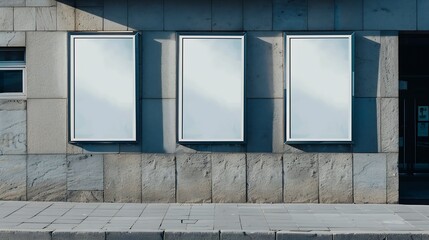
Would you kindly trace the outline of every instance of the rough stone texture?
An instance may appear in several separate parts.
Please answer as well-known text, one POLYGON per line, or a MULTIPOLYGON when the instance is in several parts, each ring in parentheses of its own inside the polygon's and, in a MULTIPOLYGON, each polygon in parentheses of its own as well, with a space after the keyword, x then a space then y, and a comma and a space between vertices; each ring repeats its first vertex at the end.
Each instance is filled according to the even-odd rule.
POLYGON ((369 233, 362 232, 358 233, 334 233, 333 236, 335 240, 358 240, 362 239, 369 240, 386 240, 386 238, 385 233, 380 232, 382 233, 373 232, 369 233))
POLYGON ((353 125, 353 152, 360 153, 375 153, 379 151, 380 147, 380 140, 379 131, 380 127, 379 123, 380 119, 379 102, 376 98, 354 98, 354 102, 353 125))
POLYGON ((0 0, 0 6, 10 7, 17 6, 25 6, 25 0, 0 0))
POLYGON ((279 153, 283 152, 284 144, 284 139, 283 108, 283 99, 247 99, 247 111, 246 115, 247 123, 247 129, 252 129, 252 131, 247 131, 246 141, 247 139, 247 152, 270 152, 279 153))
POLYGON ((12 31, 13 29, 13 8, 0 8, 0 31, 12 31))
POLYGON ((212 30, 243 30, 243 0, 212 0, 212 30))
POLYGON ((251 240, 255 239, 262 240, 275 240, 275 232, 273 231, 259 232, 249 232, 229 231, 221 231, 220 235, 220 239, 223 240, 251 240))
POLYGON ((103 155, 98 155, 87 154, 83 155, 67 155, 67 190, 103 190, 103 155))
POLYGON ((56 0, 26 0, 26 6, 30 6, 43 7, 47 7, 56 6, 56 0))
POLYGON ((248 0, 243 2, 243 22, 244 30, 254 31, 263 30, 272 30, 272 1, 260 0, 248 0))
POLYGON ((79 31, 101 31, 103 28, 103 8, 101 7, 79 7, 81 8, 76 8, 76 15, 75 19, 76 23, 76 30, 79 31))
POLYGON ((32 7, 27 7, 25 8, 15 8, 14 11, 14 30, 17 31, 29 31, 36 30, 36 8, 32 7))
POLYGON ((27 32, 27 39, 26 58, 27 66, 27 94, 28 98, 67 98, 67 63, 68 59, 67 54, 67 32, 27 32))
POLYGON ((397 153, 388 153, 387 156, 387 191, 386 195, 387 199, 387 203, 393 204, 397 204, 399 200, 399 177, 398 162, 399 154, 397 153))
POLYGON ((210 155, 208 154, 180 154, 176 156, 177 168, 177 202, 211 202, 212 198, 212 181, 212 169, 210 155))
POLYGON ((386 176, 386 154, 353 154, 353 177, 354 199, 354 203, 386 203, 386 176))
POLYGON ((27 200, 32 201, 66 201, 66 155, 28 155, 27 160, 27 200))
POLYGON ((283 38, 281 32, 249 32, 247 35, 247 59, 246 78, 247 98, 283 98, 283 38))
POLYGON ((381 123, 381 148, 382 152, 398 152, 399 150, 399 104, 397 98, 381 98, 380 101, 381 115, 380 119, 381 123))
POLYGON ((143 112, 142 121, 142 146, 143 152, 156 153, 174 153, 176 149, 176 99, 144 99, 142 102, 142 114, 143 112), (144 114, 149 113, 151 114, 144 114))
POLYGON ((67 201, 70 202, 103 202, 103 191, 67 191, 67 201))
POLYGON ((104 231, 90 230, 85 230, 79 231, 73 230, 75 231, 67 230, 55 230, 52 234, 52 240, 105 240, 105 233, 104 231))
POLYGON ((319 153, 319 199, 320 203, 353 203, 352 169, 352 154, 331 153, 319 153))
POLYGON ((0 32, 0 47, 20 47, 25 46, 25 32, 0 32))
POLYGON ((370 30, 374 29, 379 30, 416 30, 416 1, 390 0, 380 0, 376 1, 370 0, 364 0, 364 7, 363 11, 364 17, 364 29, 370 30))
POLYGON ((2 230, 0 233, 0 239, 11 240, 26 240, 30 239, 35 240, 51 240, 51 232, 48 230, 30 230, 28 229, 24 231, 20 230, 2 230))
POLYGON ((26 200, 26 155, 13 155, 15 156, 7 155, 2 155, 0 158, 0 200, 26 200))
POLYGON ((128 0, 128 22, 129 30, 163 30, 164 26, 164 6, 162 1, 154 0, 128 0))
POLYGON ((380 32, 376 31, 370 32, 364 31, 366 32, 355 32, 355 37, 355 97, 377 97, 378 89, 379 66, 380 60, 380 53, 381 47, 380 32))
POLYGON ((127 1, 108 0, 104 0, 104 17, 103 15, 104 25, 103 23, 104 30, 115 30, 113 31, 122 30, 127 30, 127 1))
POLYGON ((42 7, 36 9, 36 30, 39 31, 56 30, 57 24, 57 17, 56 15, 57 11, 56 7, 42 7))
POLYGON ((283 154, 284 170, 284 202, 289 203, 318 203, 318 190, 319 186, 318 179, 318 154, 283 154))
POLYGON ((158 240, 163 240, 163 235, 164 235, 163 231, 154 231, 146 230, 141 232, 137 231, 133 232, 134 231, 128 232, 106 232, 106 240, 139 240, 143 239, 158 240))
POLYGON ((307 30, 308 24, 308 20, 307 16, 308 10, 308 5, 307 0, 297 0, 293 1, 287 0, 273 0, 274 7, 273 8, 274 12, 273 23, 273 30, 307 30))
POLYGON ((380 54, 379 74, 379 78, 378 97, 399 97, 399 91, 398 89, 399 85, 399 53, 398 32, 385 32, 381 32, 381 37, 380 41, 381 45, 380 54))
POLYGON ((25 154, 27 149, 27 144, 26 137, 27 139, 26 128, 26 114, 25 107, 26 103, 22 100, 1 100, 0 103, 0 154, 25 154))
POLYGON ((223 154, 221 153, 217 154, 215 153, 211 155, 212 163, 212 194, 213 202, 229 202, 233 203, 246 202, 246 155, 238 153, 232 154, 233 153, 223 154))
POLYGON ((346 0, 335 0, 335 30, 361 30, 363 27, 363 17, 362 0, 352 0, 354 1, 346 0))
POLYGON ((248 202, 257 203, 277 203, 282 202, 282 156, 279 154, 247 154, 247 170, 248 202))
POLYGON ((308 30, 334 30, 334 0, 308 0, 308 30))
POLYGON ((145 202, 169 202, 167 203, 175 202, 175 156, 172 154, 142 154, 142 201, 145 202))
POLYGON ((425 0, 417 0, 417 30, 429 30, 429 16, 427 13, 429 9, 429 1, 425 0))
POLYGON ((71 31, 75 30, 75 8, 71 6, 68 4, 61 2, 57 2, 57 30, 62 30, 71 31))
POLYGON ((142 45, 144 46, 142 52, 142 98, 176 98, 176 92, 176 34, 173 32, 145 32, 142 36, 142 45))
POLYGON ((219 240, 219 232, 217 231, 184 231, 166 230, 164 234, 164 239, 167 240, 198 240, 219 240))
POLYGON ((137 154, 109 154, 104 156, 104 198, 105 202, 141 202, 142 192, 142 180, 141 155, 137 154))
POLYGON ((310 240, 314 239, 319 240, 331 240, 334 238, 333 237, 331 233, 317 232, 294 232, 278 231, 276 234, 276 240, 310 240))
POLYGON ((184 0, 180 1, 172 0, 164 0, 164 30, 190 30, 194 31, 201 30, 211 30, 211 0, 184 0))
POLYGON ((39 154, 58 153, 66 153, 66 132, 67 128, 66 123, 66 99, 28 99, 27 112, 27 153, 34 154, 41 153, 39 154))

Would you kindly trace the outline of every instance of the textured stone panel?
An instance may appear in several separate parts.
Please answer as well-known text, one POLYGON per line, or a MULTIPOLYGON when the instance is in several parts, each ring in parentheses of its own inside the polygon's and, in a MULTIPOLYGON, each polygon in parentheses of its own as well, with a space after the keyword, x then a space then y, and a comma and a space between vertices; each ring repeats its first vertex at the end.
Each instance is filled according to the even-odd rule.
POLYGON ((57 11, 56 7, 42 7, 36 9, 36 30, 39 31, 56 30, 57 22, 57 17, 56 15, 57 11))
POLYGON ((398 97, 399 93, 398 86, 399 88, 399 53, 398 32, 394 32, 382 31, 380 39, 381 46, 380 53, 379 74, 379 78, 378 97, 398 97))
POLYGON ((28 7, 24 8, 15 8, 14 11, 14 31, 29 31, 36 30, 36 8, 32 7, 28 7))
POLYGON ((176 149, 176 99, 144 99, 142 102, 142 146, 143 152, 156 153, 174 153, 176 149))
POLYGON ((163 2, 156 0, 128 0, 128 22, 129 30, 164 30, 164 7, 163 2))
POLYGON ((372 0, 364 0, 363 6, 364 6, 363 13, 364 11, 364 29, 369 30, 416 30, 416 19, 417 15, 416 8, 416 0, 409 1, 399 0, 380 0, 376 1, 372 0))
POLYGON ((141 155, 135 154, 109 154, 104 156, 104 200, 107 202, 141 202, 142 190, 142 180, 141 155))
POLYGON ((67 190, 103 190, 103 155, 98 155, 87 154, 83 155, 67 155, 67 190))
POLYGON ((0 47, 20 47, 25 46, 25 32, 0 32, 0 47))
POLYGON ((334 30, 334 0, 308 0, 308 30, 334 30))
POLYGON ((211 0, 184 0, 180 1, 172 0, 164 0, 164 30, 190 30, 194 31, 201 30, 211 30, 211 0))
POLYGON ((273 30, 307 30, 308 24, 308 19, 307 15, 308 11, 308 4, 307 0, 297 0, 293 1, 287 0, 274 0, 273 4, 274 4, 273 8, 274 12, 273 23, 273 30))
POLYGON ((170 230, 166 230, 164 234, 164 239, 167 240, 195 240, 219 240, 219 232, 217 231, 207 231, 209 230, 203 231, 205 230, 199 231, 184 231, 170 230))
POLYGON ((366 32, 355 32, 355 95, 357 97, 377 97, 378 93, 378 87, 379 69, 380 57, 381 45, 380 32, 376 31, 370 32, 364 31, 366 32))
POLYGON ((44 7, 47 7, 56 6, 57 1, 55 0, 26 0, 26 6, 44 7))
POLYGON ((333 234, 335 236, 333 236, 335 240, 380 240, 386 240, 386 234, 382 232, 371 232, 367 233, 365 232, 345 233, 338 232, 333 234))
POLYGON ((66 191, 66 155, 28 155, 27 160, 27 200, 32 201, 65 201, 67 192, 66 191))
POLYGON ((278 231, 276 234, 276 240, 314 240, 312 239, 321 240, 332 240, 333 238, 332 233, 320 232, 313 232, 315 231, 309 232, 296 232, 282 231, 278 231))
MULTIPOLYGON (((20 230, 15 230, 9 229, 11 230, 4 230, 0 232, 0 239, 15 240, 26 240, 30 239, 35 240, 51 240, 51 231, 47 230, 24 230, 26 231, 20 230)), ((4 1, 8 1, 10 0, 6 0, 4 1)))
POLYGON ((12 31, 13 29, 13 8, 0 8, 0 31, 12 31))
POLYGON ((52 236, 52 240, 105 240, 105 232, 100 230, 99 230, 94 229, 89 231, 87 230, 82 231, 58 230, 53 231, 52 236))
POLYGON ((354 1, 346 0, 335 0, 335 30, 361 30, 363 27, 363 15, 362 0, 352 0, 354 1))
POLYGON ((247 99, 247 129, 251 129, 253 131, 247 131, 247 137, 246 135, 247 145, 246 147, 248 152, 271 152, 278 153, 283 152, 284 144, 284 139, 283 109, 283 99, 247 99))
POLYGON ((67 98, 67 59, 67 32, 27 32, 27 39, 26 57, 27 67, 27 94, 28 98, 67 98))
POLYGON ((208 154, 179 154, 176 156, 177 166, 177 202, 212 202, 212 169, 210 155, 208 154))
POLYGON ((398 152, 399 150, 399 104, 397 98, 380 98, 381 118, 381 148, 382 152, 398 152))
POLYGON ((380 127, 379 122, 380 121, 379 116, 380 116, 379 109, 379 101, 377 101, 377 98, 354 98, 353 113, 353 152, 362 153, 375 153, 379 151, 380 147, 380 140, 379 131, 380 127))
POLYGON ((171 154, 142 154, 142 202, 175 202, 175 156, 171 154))
POLYGON ((76 15, 75 19, 76 23, 76 30, 81 31, 101 31, 103 28, 103 8, 101 7, 79 7, 81 8, 76 8, 76 15))
POLYGON ((2 100, 0 103, 0 154, 25 154, 27 149, 27 142, 26 140, 27 136, 26 129, 27 125, 26 120, 25 101, 14 101, 2 100), (16 109, 9 109, 13 106, 16 109), (17 104, 11 104, 15 102, 19 102, 17 104), (22 107, 25 109, 20 109, 22 107))
POLYGON ((353 154, 353 177, 354 199, 354 203, 386 203, 386 154, 353 154))
POLYGON ((213 202, 229 202, 233 203, 246 202, 246 155, 238 153, 216 153, 211 155, 212 161, 212 188, 213 202))
POLYGON ((284 202, 289 203, 318 203, 318 190, 319 186, 318 179, 318 154, 283 154, 284 170, 284 202))
POLYGON ((282 202, 282 156, 279 154, 258 154, 247 154, 247 170, 248 202, 257 203, 277 203, 282 202))
POLYGON ((212 0, 212 30, 243 30, 243 0, 212 0))
POLYGON ((13 111, 22 110, 26 110, 26 100, 16 100, 0 99, 0 110, 3 111, 13 111))
POLYGON ((283 98, 283 38, 281 32, 249 32, 247 36, 247 59, 246 78, 247 98, 283 98))
POLYGON ((145 32, 142 36, 142 44, 144 47, 142 51, 142 98, 176 98, 176 34, 173 32, 145 32))
POLYGON ((25 0, 0 0, 0 6, 5 7, 21 6, 25 6, 25 0))
POLYGON ((387 198, 387 203, 393 204, 397 204, 399 200, 399 177, 398 162, 399 154, 397 153, 388 153, 387 156, 387 194, 386 192, 387 198))
POLYGON ((429 15, 427 14, 429 10, 429 1, 425 0, 417 0, 417 7, 418 5, 417 12, 417 30, 429 30, 429 15))
POLYGON ((70 202, 103 202, 103 191, 67 191, 67 201, 70 202))
POLYGON ((145 230, 143 231, 134 231, 136 232, 131 231, 125 232, 127 231, 121 232, 122 231, 114 232, 106 232, 106 240, 139 240, 143 239, 158 240, 163 240, 164 231, 149 230, 145 230))
POLYGON ((322 203, 353 203, 352 170, 352 154, 338 154, 320 153, 319 156, 319 201, 322 203))
POLYGON ((57 30, 67 30, 71 31, 75 30, 75 8, 69 5, 62 2, 58 2, 57 5, 57 30))
POLYGON ((244 30, 252 31, 265 30, 272 30, 272 1, 260 0, 247 0, 243 2, 244 6, 243 7, 243 22, 244 30))
POLYGON ((33 154, 38 153, 42 154, 53 153, 66 153, 66 132, 67 128, 66 123, 66 99, 28 99, 27 112, 27 152, 33 154))
POLYGON ((275 232, 273 231, 259 232, 250 232, 230 231, 221 231, 220 235, 220 239, 225 240, 251 240, 255 239, 262 240, 275 240, 275 232))
POLYGON ((107 0, 105 0, 104 3, 104 17, 103 15, 104 25, 103 23, 104 30, 127 30, 127 1, 107 0))
POLYGON ((26 200, 26 155, 13 155, 15 156, 7 155, 2 155, 0 158, 0 200, 17 200, 19 201, 26 200))

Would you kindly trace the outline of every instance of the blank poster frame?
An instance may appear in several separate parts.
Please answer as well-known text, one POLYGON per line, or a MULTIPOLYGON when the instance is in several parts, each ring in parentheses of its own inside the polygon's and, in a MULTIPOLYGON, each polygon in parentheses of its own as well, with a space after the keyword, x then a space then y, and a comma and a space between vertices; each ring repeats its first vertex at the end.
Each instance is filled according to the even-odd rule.
POLYGON ((126 143, 134 143, 138 142, 140 127, 139 128, 140 117, 139 115, 141 114, 139 110, 140 106, 139 102, 140 94, 140 73, 139 69, 140 63, 140 33, 134 32, 68 32, 68 56, 69 61, 68 68, 68 80, 69 84, 68 95, 68 111, 69 115, 68 122, 68 141, 71 143, 126 143), (77 138, 74 133, 75 125, 75 107, 74 103, 75 87, 74 89, 75 80, 74 55, 75 51, 74 44, 75 39, 129 39, 133 40, 133 52, 134 62, 133 66, 134 70, 134 78, 133 85, 134 89, 132 94, 134 94, 134 107, 133 105, 134 112, 134 116, 130 121, 133 127, 133 136, 130 138, 126 138, 120 139, 116 138, 77 138))
POLYGON ((223 32, 215 33, 201 32, 197 33, 191 32, 178 32, 177 38, 178 56, 177 54, 178 65, 177 74, 178 72, 177 91, 178 100, 177 105, 177 142, 183 144, 241 144, 246 142, 245 132, 246 126, 245 115, 246 117, 246 93, 245 89, 246 75, 246 33, 242 32, 234 33, 223 32), (242 67, 241 65, 242 74, 241 93, 242 97, 241 114, 241 137, 237 139, 209 139, 211 138, 203 139, 199 139, 183 138, 183 86, 183 43, 185 39, 240 39, 242 42, 241 49, 242 47, 242 67))
POLYGON ((355 72, 354 65, 354 32, 331 33, 327 32, 321 33, 304 33, 284 32, 285 44, 285 89, 285 129, 285 144, 353 144, 353 116, 354 82, 354 76, 355 72), (350 57, 349 61, 350 65, 349 80, 350 82, 348 91, 350 104, 348 110, 349 119, 348 126, 348 137, 344 138, 291 138, 291 94, 293 90, 291 84, 291 40, 296 39, 337 39, 339 38, 343 38, 348 40, 350 52, 350 57))

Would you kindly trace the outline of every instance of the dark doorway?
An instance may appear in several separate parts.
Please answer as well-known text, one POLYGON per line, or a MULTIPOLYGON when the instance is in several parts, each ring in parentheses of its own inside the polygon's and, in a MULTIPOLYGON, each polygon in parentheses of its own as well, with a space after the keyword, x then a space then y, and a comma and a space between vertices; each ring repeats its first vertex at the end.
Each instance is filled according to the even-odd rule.
POLYGON ((399 113, 400 135, 399 167, 400 175, 400 202, 403 203, 429 204, 429 33, 402 33, 399 37, 399 70, 400 90, 399 99, 400 109, 399 113))

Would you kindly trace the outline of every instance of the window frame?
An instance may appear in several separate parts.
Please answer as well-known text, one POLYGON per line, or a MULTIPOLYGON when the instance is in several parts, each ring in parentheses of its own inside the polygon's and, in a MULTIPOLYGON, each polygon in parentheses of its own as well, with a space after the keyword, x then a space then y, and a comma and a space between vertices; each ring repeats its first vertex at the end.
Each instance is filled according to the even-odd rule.
POLYGON ((0 93, 0 99, 26 99, 27 95, 27 83, 26 79, 27 75, 26 70, 26 66, 25 55, 26 51, 25 47, 16 47, 24 49, 24 60, 22 61, 0 61, 0 71, 4 71, 19 70, 22 72, 22 91, 20 92, 8 92, 0 93))
POLYGON ((284 90, 285 98, 285 144, 353 144, 353 122, 354 88, 354 84, 355 68, 354 64, 355 52, 354 32, 337 32, 333 33, 327 32, 322 33, 316 32, 316 33, 308 32, 304 33, 292 32, 284 32, 285 44, 285 55, 284 59, 285 63, 285 70, 284 74, 285 84, 285 92, 284 90), (329 39, 344 38, 348 40, 350 52, 350 59, 349 57, 350 67, 349 80, 350 82, 348 92, 349 92, 350 102, 348 113, 350 121, 348 123, 349 128, 348 130, 348 138, 309 138, 305 139, 301 138, 292 138, 291 135, 291 83, 291 50, 290 52, 291 45, 290 41, 293 39, 329 39))
POLYGON ((68 72, 69 70, 68 79, 68 133, 68 139, 69 143, 137 143, 140 135, 139 131, 140 113, 139 109, 140 107, 140 69, 140 33, 136 32, 68 32, 68 72), (76 138, 74 134, 75 124, 74 116, 75 116, 74 96, 75 92, 74 85, 75 81, 74 74, 75 76, 74 63, 75 60, 74 55, 75 51, 74 42, 75 38, 99 39, 106 38, 129 38, 133 40, 134 70, 134 79, 133 83, 134 87, 134 102, 133 133, 133 137, 128 139, 100 138, 76 138))
POLYGON ((196 33, 192 32, 177 32, 177 47, 178 51, 177 56, 177 110, 176 118, 177 128, 177 136, 176 141, 181 144, 242 144, 246 142, 246 32, 227 32, 229 33, 221 32, 200 32, 196 33), (241 106, 242 110, 241 115, 241 121, 242 125, 241 132, 241 137, 236 139, 198 139, 184 138, 183 135, 183 96, 183 39, 240 39, 242 42, 242 63, 241 69, 243 73, 242 75, 241 92, 243 99, 241 106))

